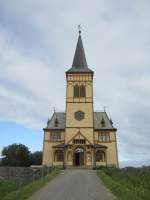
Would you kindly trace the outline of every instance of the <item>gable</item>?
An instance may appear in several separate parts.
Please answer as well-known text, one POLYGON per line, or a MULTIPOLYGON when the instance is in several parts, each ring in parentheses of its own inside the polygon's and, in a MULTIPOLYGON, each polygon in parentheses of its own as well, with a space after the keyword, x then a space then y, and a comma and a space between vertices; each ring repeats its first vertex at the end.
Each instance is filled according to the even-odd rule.
POLYGON ((85 140, 85 144, 88 145, 92 145, 92 143, 83 135, 81 135, 83 134, 79 131, 76 135, 69 140, 67 144, 74 144, 75 139, 76 140, 81 140, 79 141, 84 140, 85 140))

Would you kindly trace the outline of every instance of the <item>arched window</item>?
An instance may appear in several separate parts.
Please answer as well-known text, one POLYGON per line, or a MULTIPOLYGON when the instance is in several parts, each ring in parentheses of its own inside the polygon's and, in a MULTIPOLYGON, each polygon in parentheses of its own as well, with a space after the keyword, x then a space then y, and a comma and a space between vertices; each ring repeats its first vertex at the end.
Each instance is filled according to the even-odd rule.
POLYGON ((85 87, 86 86, 82 85, 80 87, 80 97, 85 97, 86 96, 86 92, 85 87))
POLYGON ((54 156, 54 160, 58 162, 62 162, 63 160, 63 151, 61 150, 56 150, 54 156))
POLYGON ((105 152, 100 150, 99 149, 96 153, 96 162, 105 162, 105 152))
POLYGON ((79 87, 80 86, 76 85, 74 87, 74 96, 75 98, 79 97, 79 87))

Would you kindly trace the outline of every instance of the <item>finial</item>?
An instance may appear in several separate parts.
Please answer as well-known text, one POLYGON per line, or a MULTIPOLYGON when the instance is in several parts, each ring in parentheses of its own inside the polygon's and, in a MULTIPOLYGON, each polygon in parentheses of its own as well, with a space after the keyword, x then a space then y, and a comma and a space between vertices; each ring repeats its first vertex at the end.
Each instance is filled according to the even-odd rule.
POLYGON ((106 112, 106 106, 104 106, 104 112, 106 112))
POLYGON ((54 106, 53 108, 54 114, 56 111, 55 107, 54 106))
POLYGON ((78 26, 79 34, 81 34, 81 30, 82 28, 80 23, 78 26))

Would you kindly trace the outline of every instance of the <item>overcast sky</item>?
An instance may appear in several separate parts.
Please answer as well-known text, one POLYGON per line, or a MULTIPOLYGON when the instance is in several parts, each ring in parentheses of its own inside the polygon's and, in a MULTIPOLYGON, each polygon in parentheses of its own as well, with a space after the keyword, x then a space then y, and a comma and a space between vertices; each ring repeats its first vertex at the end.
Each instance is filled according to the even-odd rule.
POLYGON ((78 35, 77 25, 82 23, 82 37, 88 65, 95 72, 94 77, 94 106, 95 110, 102 110, 105 105, 109 116, 113 119, 114 125, 118 129, 117 134, 119 155, 119 159, 122 165, 146 165, 150 164, 150 60, 150 0, 125 0, 78 0, 74 1, 66 0, 0 0, 0 149, 9 144, 16 142, 20 142, 26 145, 33 151, 42 149, 43 137, 42 127, 45 127, 48 117, 50 118, 54 107, 59 111, 65 111, 65 92, 66 86, 65 71, 71 67, 78 35))

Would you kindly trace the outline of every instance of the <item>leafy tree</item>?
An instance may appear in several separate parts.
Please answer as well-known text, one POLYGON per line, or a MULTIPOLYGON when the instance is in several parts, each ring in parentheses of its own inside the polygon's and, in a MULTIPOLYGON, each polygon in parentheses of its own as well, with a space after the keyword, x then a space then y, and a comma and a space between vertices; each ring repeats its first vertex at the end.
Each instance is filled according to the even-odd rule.
POLYGON ((42 152, 41 151, 37 151, 33 153, 32 152, 30 157, 31 161, 31 165, 41 165, 42 163, 42 152))
POLYGON ((4 156, 3 160, 2 158, 2 162, 1 164, 5 166, 30 166, 30 153, 29 148, 22 144, 15 144, 17 143, 10 145, 6 147, 5 146, 3 150, 2 151, 2 156, 4 156))

